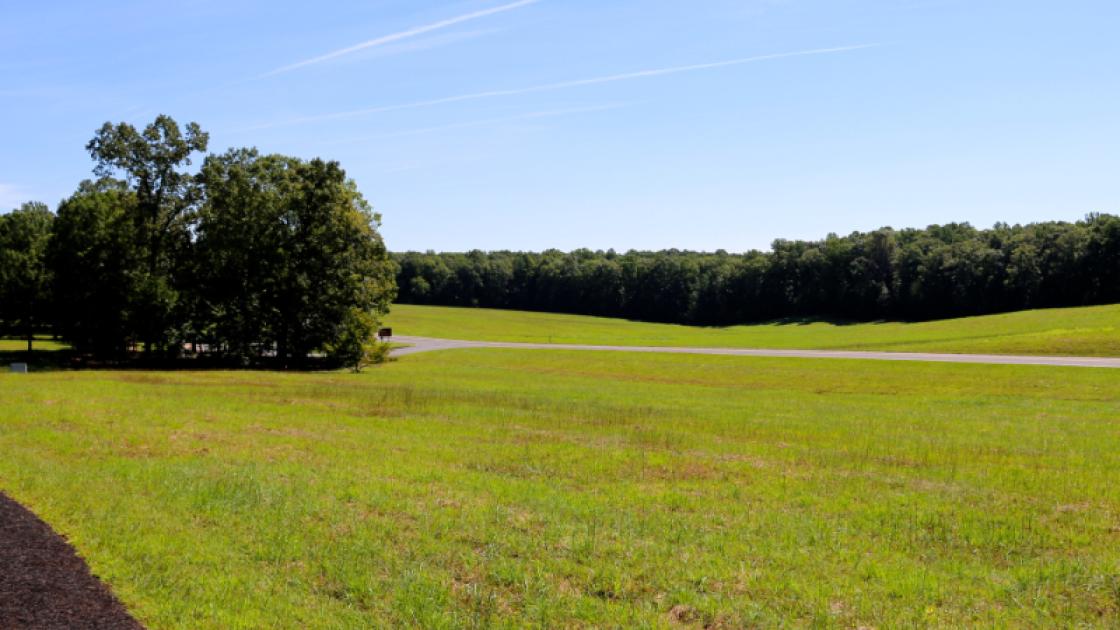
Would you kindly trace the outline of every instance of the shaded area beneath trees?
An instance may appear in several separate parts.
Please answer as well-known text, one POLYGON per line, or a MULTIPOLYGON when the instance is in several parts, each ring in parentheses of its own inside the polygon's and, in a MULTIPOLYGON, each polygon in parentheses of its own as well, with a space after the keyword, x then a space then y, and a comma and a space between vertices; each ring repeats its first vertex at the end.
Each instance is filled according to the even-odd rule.
POLYGON ((336 361, 324 356, 307 357, 298 365, 289 365, 274 357, 263 357, 253 361, 243 361, 216 353, 206 354, 186 354, 179 356, 166 356, 136 351, 105 357, 81 353, 69 348, 52 350, 35 350, 29 354, 25 351, 0 351, 0 372, 7 372, 12 363, 27 363, 31 372, 42 372, 66 370, 156 370, 165 371, 186 370, 195 371, 218 370, 262 370, 316 372, 337 370, 344 366, 336 361))

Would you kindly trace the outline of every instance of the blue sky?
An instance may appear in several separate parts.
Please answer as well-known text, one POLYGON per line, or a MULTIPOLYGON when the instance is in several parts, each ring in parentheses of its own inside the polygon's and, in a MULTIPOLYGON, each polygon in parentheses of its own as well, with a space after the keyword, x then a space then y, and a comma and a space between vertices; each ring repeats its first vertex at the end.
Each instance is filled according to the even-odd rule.
POLYGON ((0 209, 34 198, 54 205, 91 173, 85 143, 105 120, 144 124, 161 112, 211 131, 211 151, 237 146, 340 161, 384 218, 383 231, 392 249, 678 248, 739 251, 766 247, 775 238, 818 238, 830 232, 966 221, 979 225, 1079 218, 1089 212, 1120 212, 1120 3, 1112 1, 856 0, 366 0, 358 1, 220 0, 3 3, 0 21, 0 209))

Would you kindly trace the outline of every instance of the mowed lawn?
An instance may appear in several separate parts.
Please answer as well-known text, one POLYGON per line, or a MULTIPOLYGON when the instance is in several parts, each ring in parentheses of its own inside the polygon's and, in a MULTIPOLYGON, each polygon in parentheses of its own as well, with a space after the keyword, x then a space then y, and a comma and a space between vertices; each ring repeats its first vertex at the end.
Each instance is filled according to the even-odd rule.
POLYGON ((987 316, 916 323, 889 322, 842 325, 824 322, 778 323, 724 327, 700 327, 634 322, 617 319, 545 313, 405 305, 395 305, 387 321, 396 334, 470 340, 617 345, 782 348, 1088 356, 1120 356, 1120 305, 1027 311, 987 316))
MULTIPOLYGON (((25 352, 27 347, 26 339, 0 338, 0 353, 16 353, 25 352)), ((33 342, 33 350, 37 352, 42 351, 54 351, 66 349, 66 345, 60 342, 49 339, 41 338, 36 338, 33 342)))
POLYGON ((1117 627, 1120 619, 1120 373, 1091 369, 604 353, 462 350, 410 356, 360 375, 241 372, 63 372, 0 376, 0 487, 64 533, 139 618, 154 628, 567 627, 867 627, 945 626, 1117 627))

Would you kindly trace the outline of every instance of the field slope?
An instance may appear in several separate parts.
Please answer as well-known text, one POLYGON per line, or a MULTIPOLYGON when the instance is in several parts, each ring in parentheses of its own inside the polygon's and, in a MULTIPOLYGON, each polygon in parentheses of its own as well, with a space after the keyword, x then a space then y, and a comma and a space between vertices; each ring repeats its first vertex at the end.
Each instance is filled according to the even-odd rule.
POLYGON ((1120 390, 1115 372, 1057 368, 600 353, 465 350, 410 356, 360 375, 233 372, 60 372, 0 376, 0 489, 27 505, 66 536, 141 620, 156 628, 539 627, 858 627, 1116 627, 1120 619, 1120 390))
POLYGON ((777 323, 724 327, 694 327, 572 315, 481 309, 395 305, 387 321, 396 334, 466 340, 615 345, 869 350, 960 353, 1120 357, 1120 305, 1028 311, 971 318, 915 323, 871 323, 843 325, 823 322, 799 323, 777 323))

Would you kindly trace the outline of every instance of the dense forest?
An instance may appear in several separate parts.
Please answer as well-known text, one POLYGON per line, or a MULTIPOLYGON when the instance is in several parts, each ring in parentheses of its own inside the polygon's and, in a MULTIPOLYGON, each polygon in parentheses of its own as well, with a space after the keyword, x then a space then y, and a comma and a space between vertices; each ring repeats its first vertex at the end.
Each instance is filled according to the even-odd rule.
POLYGON ((395 254, 400 303, 551 311, 691 324, 716 325, 789 318, 882 319, 922 320, 1025 309, 1120 302, 1120 217, 1096 213, 1079 222, 1051 222, 977 229, 966 223, 897 230, 888 228, 813 241, 775 240, 770 251, 739 254, 678 251, 642 252, 589 251, 418 253, 395 254))
POLYGON ((203 355, 218 362, 303 367, 312 359, 356 366, 385 354, 385 348, 373 342, 378 321, 394 297, 393 264, 377 229, 380 220, 337 162, 260 154, 251 148, 206 155, 198 173, 187 170, 193 158, 207 150, 208 136, 193 122, 184 129, 164 115, 144 129, 106 123, 87 145, 97 179, 86 181, 52 213, 45 204, 32 202, 0 217, 0 335, 25 337, 30 352, 35 334, 54 334, 69 343, 81 357, 118 361, 131 358, 164 359, 203 355))

